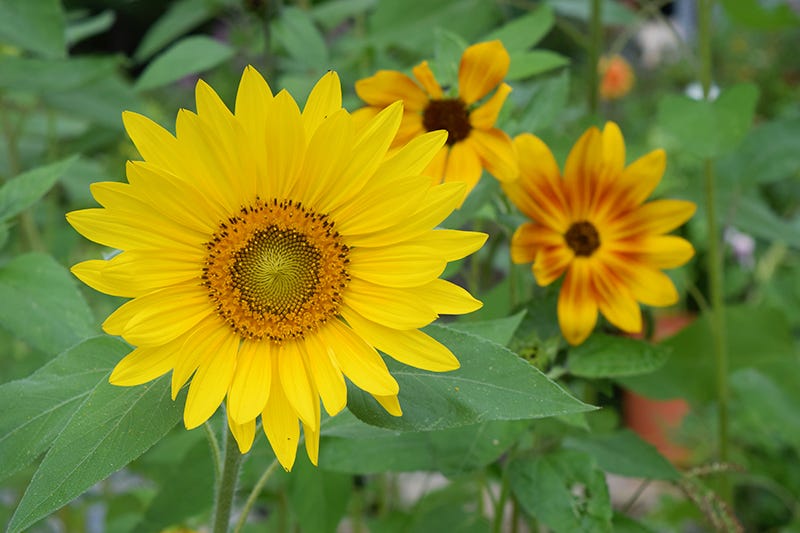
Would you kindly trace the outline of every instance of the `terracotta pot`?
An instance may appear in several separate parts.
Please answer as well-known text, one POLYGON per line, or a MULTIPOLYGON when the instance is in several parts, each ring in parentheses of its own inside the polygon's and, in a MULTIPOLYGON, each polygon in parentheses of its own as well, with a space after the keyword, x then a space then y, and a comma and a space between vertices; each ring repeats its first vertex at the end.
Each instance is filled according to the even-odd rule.
MULTIPOLYGON (((626 425, 634 431, 644 440, 656 447, 660 453, 675 464, 685 464, 689 458, 690 451, 674 442, 672 436, 680 426, 689 409, 689 405, 684 399, 656 400, 642 396, 625 389, 623 399, 623 414, 626 425)), ((688 314, 664 315, 656 318, 653 340, 657 342, 665 338, 672 336, 691 323, 695 317, 688 314)))

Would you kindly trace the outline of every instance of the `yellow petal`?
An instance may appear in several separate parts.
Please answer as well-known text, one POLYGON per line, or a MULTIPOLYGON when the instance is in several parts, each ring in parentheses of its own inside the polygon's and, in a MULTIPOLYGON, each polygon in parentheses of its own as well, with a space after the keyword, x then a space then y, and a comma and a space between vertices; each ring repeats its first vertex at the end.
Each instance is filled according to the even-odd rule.
POLYGON ((619 201, 618 209, 630 209, 643 203, 653 192, 661 180, 666 167, 666 155, 663 149, 657 149, 641 157, 625 168, 620 177, 619 189, 624 192, 619 201))
POLYGON ((143 159, 166 169, 170 169, 172 164, 170 159, 177 150, 177 141, 175 137, 155 122, 140 114, 125 110, 122 115, 124 127, 143 159))
POLYGON ((589 260, 585 258, 575 258, 566 276, 559 295, 557 312, 562 333, 566 340, 573 345, 581 344, 591 333, 596 323, 597 317, 597 305, 592 294, 591 279, 589 260))
POLYGON ((450 151, 449 146, 443 146, 436 154, 422 173, 432 179, 432 184, 441 184, 446 170, 448 156, 450 151))
POLYGON ((265 191, 265 196, 280 198, 288 197, 290 190, 294 186, 305 156, 307 140, 299 109, 290 95, 285 91, 280 91, 270 103, 268 110, 270 119, 266 122, 265 144, 262 148, 263 156, 266 162, 266 174, 264 178, 264 182, 259 184, 260 190, 265 191))
POLYGON ((385 395, 396 395, 400 387, 390 374, 383 360, 375 349, 370 346, 349 327, 337 320, 331 320, 320 332, 322 342, 328 345, 333 350, 335 359, 342 372, 358 387, 372 394, 385 395))
POLYGON ((273 355, 270 342, 244 340, 240 346, 235 370, 228 396, 228 416, 239 424, 254 420, 263 410, 268 398, 272 378, 271 373, 273 355))
POLYGON ((242 424, 237 423, 229 416, 227 416, 228 426, 237 443, 240 453, 245 454, 251 449, 255 435, 255 429, 256 425, 255 420, 251 420, 242 424))
POLYGON ((229 331, 227 337, 217 350, 207 353, 205 358, 200 363, 191 381, 184 411, 184 423, 187 429, 192 429, 202 424, 212 416, 224 399, 230 385, 234 373, 239 345, 239 337, 233 331, 229 331))
POLYGON ((391 70, 381 70, 372 76, 355 82, 355 90, 359 97, 371 106, 385 107, 401 99, 406 109, 416 111, 422 110, 428 104, 428 97, 422 89, 408 76, 400 72, 391 70))
POLYGON ((479 181, 483 170, 480 159, 475 149, 470 143, 464 142, 460 142, 453 145, 449 151, 445 173, 443 179, 444 182, 462 182, 467 185, 462 202, 479 181))
POLYGON ((469 313, 481 308, 483 304, 478 300, 474 298, 462 287, 446 280, 440 279, 436 279, 423 286, 415 287, 407 290, 416 294, 420 301, 423 301, 432 308, 439 314, 464 314, 469 313))
MULTIPOLYGON (((102 270, 99 274, 106 287, 114 290, 113 294, 121 296, 138 297, 170 286, 188 283, 199 285, 202 271, 200 260, 179 254, 159 253, 132 251, 125 251, 106 261, 100 261, 102 270)), ((81 273, 82 266, 76 274, 81 273)))
POLYGON ((443 95, 442 90, 433 73, 431 70, 427 61, 423 61, 413 68, 412 72, 414 76, 419 82, 425 90, 431 99, 441 99, 443 95))
POLYGON ((413 245, 428 247, 436 251, 437 254, 447 261, 453 261, 464 257, 480 249, 486 241, 488 237, 486 233, 468 231, 441 229, 437 229, 414 238, 413 245))
POLYGON ((466 104, 471 104, 487 95, 490 91, 501 83, 507 72, 510 64, 510 56, 498 39, 493 41, 476 44, 469 47, 463 53, 460 64, 458 77, 459 89, 459 95, 466 104))
POLYGON ((299 341, 287 341, 280 345, 276 357, 282 389, 294 411, 305 424, 312 424, 314 419, 314 404, 319 401, 317 396, 314 392, 303 359, 303 355, 299 348, 299 341))
POLYGON ((592 126, 579 139, 569 153, 564 170, 564 186, 568 203, 574 218, 578 220, 585 220, 589 218, 593 201, 595 197, 596 188, 598 184, 596 178, 601 173, 603 166, 603 145, 600 131, 592 126))
POLYGON ((171 385, 172 400, 176 398, 180 390, 203 361, 208 359, 218 352, 229 339, 231 331, 229 327, 215 315, 211 315, 202 321, 182 338, 186 339, 180 346, 180 352, 176 360, 172 374, 171 385))
POLYGON ((512 142, 506 133, 496 128, 485 130, 473 130, 465 142, 471 145, 479 157, 484 168, 497 179, 501 181, 514 181, 519 175, 519 169, 512 142))
POLYGON ((610 121, 606 123, 602 132, 603 157, 605 164, 607 175, 615 177, 619 175, 623 170, 626 156, 624 140, 621 132, 617 124, 610 121))
POLYGON ((542 248, 538 251, 532 266, 532 271, 537 282, 541 286, 546 286, 560 277, 576 256, 569 246, 564 245, 562 246, 542 248))
POLYGON ((654 235, 666 233, 671 231, 685 222, 696 212, 696 205, 692 202, 681 200, 665 199, 648 202, 612 224, 608 228, 609 240, 619 240, 635 236, 654 235))
POLYGON ((376 248, 368 248, 358 247, 351 250, 349 256, 348 272, 351 276, 380 285, 399 288, 419 286, 428 282, 442 274, 446 266, 447 262, 443 257, 438 257, 435 251, 413 244, 397 244, 390 247, 376 248))
POLYGON ((664 273, 641 263, 633 262, 628 258, 621 257, 616 254, 604 254, 602 257, 609 269, 613 271, 628 288, 635 299, 643 304, 660 307, 673 305, 678 302, 679 296, 671 279, 664 273))
POLYGON ((342 108, 342 100, 341 83, 338 74, 334 71, 328 71, 315 85, 308 97, 302 113, 303 121, 307 138, 311 138, 316 130, 324 120, 342 108))
POLYGON ((389 177, 406 176, 415 176, 421 174, 433 159, 441 150, 447 140, 447 133, 443 131, 434 131, 418 136, 411 140, 400 149, 396 151, 379 166, 375 173, 374 180, 385 180, 389 177))
POLYGON ((599 310, 613 325, 628 333, 639 333, 642 328, 642 320, 640 308, 630 292, 617 276, 602 263, 595 260, 592 265, 594 272, 592 279, 594 289, 597 299, 599 310))
POLYGON ((454 370, 461 365, 449 349, 424 333, 416 329, 402 331, 386 327, 366 319, 354 311, 345 308, 342 314, 354 331, 368 343, 397 360, 407 365, 430 371, 439 372, 454 370))
POLYGON ((411 290, 386 287, 374 284, 354 277, 348 285, 343 302, 368 319, 389 327, 399 329, 411 329, 425 326, 437 318, 437 314, 426 301, 420 301, 418 293, 411 290))
POLYGON ((175 341, 161 346, 137 348, 124 357, 114 368, 109 379, 110 384, 121 386, 131 386, 143 384, 156 378, 166 373, 173 368, 180 346, 176 346, 175 341))
POLYGON ((109 261, 103 260, 89 260, 77 264, 71 267, 70 271, 85 284, 94 289, 100 292, 114 296, 130 298, 141 295, 136 288, 121 285, 103 275, 109 261))
POLYGON ((320 429, 320 419, 321 415, 320 411, 318 395, 316 391, 314 391, 314 395, 315 401, 313 406, 314 408, 314 420, 310 423, 303 422, 303 429, 306 451, 310 461, 314 466, 318 465, 320 429))
MULTIPOLYGON (((275 380, 270 389, 270 395, 262 415, 263 429, 279 462, 286 471, 290 471, 295 461, 300 431, 299 422, 296 414, 287 399, 278 380, 275 380)), ((278 375, 277 358, 273 358, 273 364, 272 375, 278 375)))
POLYGON ((688 241, 680 237, 671 235, 648 235, 641 238, 615 241, 608 244, 609 250, 617 253, 621 253, 632 258, 638 262, 646 263, 650 267, 661 269, 675 268, 681 266, 690 260, 694 254, 694 248, 688 241))
POLYGON ((308 368, 312 369, 311 373, 315 385, 318 390, 324 406, 330 416, 334 416, 345 407, 347 400, 347 388, 341 371, 332 359, 332 354, 328 346, 322 343, 318 335, 308 335, 305 339, 305 346, 308 368))
POLYGON ((397 417, 402 416, 402 411, 397 395, 390 395, 386 396, 376 395, 372 395, 385 410, 390 414, 397 417))
POLYGON ((481 130, 487 130, 493 128, 504 103, 512 90, 508 84, 502 83, 494 94, 485 102, 469 114, 469 120, 472 127, 481 130))
POLYGON ((405 110, 401 122, 391 146, 395 148, 403 147, 415 137, 425 134, 428 130, 424 127, 422 114, 414 111, 405 110))

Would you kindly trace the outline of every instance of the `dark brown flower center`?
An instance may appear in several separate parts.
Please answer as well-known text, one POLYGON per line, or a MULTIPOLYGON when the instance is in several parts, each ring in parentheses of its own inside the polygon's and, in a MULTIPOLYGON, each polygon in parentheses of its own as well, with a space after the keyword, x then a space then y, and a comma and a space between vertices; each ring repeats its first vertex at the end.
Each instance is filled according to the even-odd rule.
POLYGON ((444 130, 448 132, 447 144, 452 145, 468 137, 471 130, 471 126, 469 120, 469 113, 464 102, 459 98, 450 99, 432 100, 424 111, 423 116, 423 125, 427 131, 444 130))
POLYGON ((574 252, 578 256, 591 256, 600 245, 600 237, 594 225, 587 221, 580 221, 572 224, 565 234, 565 239, 568 245, 574 252))

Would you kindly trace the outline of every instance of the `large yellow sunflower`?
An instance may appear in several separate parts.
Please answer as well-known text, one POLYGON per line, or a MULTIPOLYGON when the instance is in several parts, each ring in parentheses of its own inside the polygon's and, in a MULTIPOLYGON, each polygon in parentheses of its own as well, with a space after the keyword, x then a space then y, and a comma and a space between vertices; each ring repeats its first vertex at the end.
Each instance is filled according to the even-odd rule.
POLYGON ((470 46, 463 53, 459 67, 457 95, 446 94, 425 60, 412 69, 415 80, 398 71, 383 70, 370 77, 357 81, 355 85, 356 92, 369 106, 356 111, 355 116, 360 119, 373 116, 397 100, 403 100, 405 109, 402 122, 393 146, 402 146, 410 140, 427 132, 443 129, 448 132, 447 142, 429 164, 425 172, 439 182, 462 181, 468 185, 465 195, 477 184, 484 168, 500 181, 515 180, 518 171, 511 140, 506 133, 494 126, 498 115, 512 87, 502 81, 509 69, 510 57, 500 41, 496 40, 470 46), (495 94, 481 103, 486 96, 496 88, 495 94))
POLYGON ((258 416, 280 463, 289 470, 294 462, 302 423, 308 457, 317 464, 321 401, 328 413, 334 415, 346 406, 345 377, 377 399, 389 413, 399 416, 398 387, 377 349, 406 364, 433 371, 455 370, 460 364, 447 348, 418 330, 443 314, 467 314, 482 305, 462 288, 439 278, 447 263, 479 249, 487 237, 481 233, 432 229, 458 205, 465 185, 458 183, 435 185, 421 172, 447 139, 443 131, 419 137, 388 159, 385 155, 402 119, 402 104, 392 105, 359 130, 342 106, 338 74, 329 72, 316 84, 302 112, 285 90, 275 95, 255 69, 248 67, 242 77, 232 114, 206 82, 196 86, 197 113, 180 110, 174 136, 141 114, 124 113, 125 127, 144 160, 127 163, 127 183, 96 183, 91 192, 103 207, 72 212, 66 216, 74 228, 89 239, 122 251, 110 260, 88 260, 71 269, 85 283, 102 292, 131 299, 104 321, 105 332, 122 337, 137 348, 118 363, 109 380, 115 385, 139 385, 172 370, 172 397, 191 379, 184 414, 186 428, 194 428, 206 421, 225 399, 229 425, 243 453, 252 446, 258 416))
POLYGON ((653 306, 668 306, 677 302, 678 294, 671 280, 660 269, 675 268, 685 263, 695 254, 692 245, 683 238, 664 234, 686 222, 696 210, 692 202, 677 200, 658 200, 644 203, 661 180, 667 162, 664 150, 654 150, 626 167, 624 139, 616 124, 609 122, 601 133, 597 128, 590 128, 573 147, 566 161, 563 177, 551 152, 541 140, 530 134, 519 135, 514 141, 520 165, 520 178, 515 182, 502 185, 508 196, 522 212, 533 220, 520 226, 512 237, 511 254, 514 263, 533 263, 532 270, 539 285, 546 286, 567 272, 559 294, 558 317, 563 336, 573 345, 583 343, 596 324, 598 310, 614 325, 626 332, 639 332, 643 326, 638 302, 653 306))

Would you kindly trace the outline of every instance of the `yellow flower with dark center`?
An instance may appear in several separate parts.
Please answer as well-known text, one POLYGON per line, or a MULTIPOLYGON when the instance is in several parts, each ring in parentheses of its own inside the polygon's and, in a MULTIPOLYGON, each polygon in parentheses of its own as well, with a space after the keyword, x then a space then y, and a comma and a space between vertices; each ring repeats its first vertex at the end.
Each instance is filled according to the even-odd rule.
POLYGON ((92 194, 103 207, 71 212, 66 218, 84 237, 122 251, 109 260, 88 260, 71 269, 87 285, 111 295, 132 298, 108 317, 102 327, 137 347, 115 367, 109 381, 120 386, 138 385, 171 371, 173 399, 191 377, 183 418, 188 429, 204 423, 226 400, 228 424, 244 454, 252 445, 258 416, 280 463, 287 469, 293 467, 302 424, 308 456, 317 464, 321 402, 331 416, 346 405, 345 377, 370 394, 391 414, 401 416, 397 385, 377 349, 408 365, 434 371, 448 371, 460 365, 450 350, 419 330, 442 314, 469 313, 482 305, 461 287, 439 278, 448 262, 465 256, 482 247, 486 234, 433 228, 456 208, 464 193, 464 183, 433 184, 422 172, 447 139, 443 131, 420 136, 390 157, 385 156, 401 122, 402 104, 391 105, 359 129, 341 105, 340 78, 331 71, 316 84, 302 112, 285 90, 273 96, 265 80, 249 66, 242 77, 233 114, 202 80, 196 86, 197 113, 183 110, 178 114, 175 137, 142 115, 124 113, 125 127, 144 160, 127 164, 128 183, 96 183, 92 194))
POLYGON ((508 196, 520 210, 532 220, 520 226, 514 233, 511 244, 511 260, 516 263, 533 263, 532 270, 539 285, 547 286, 566 272, 558 302, 558 318, 563 335, 571 345, 581 344, 595 327, 598 310, 614 325, 626 332, 639 332, 643 326, 639 302, 652 306, 668 306, 678 302, 678 294, 671 280, 661 269, 675 268, 686 263, 695 254, 692 245, 683 238, 666 234, 687 221, 697 207, 689 201, 663 199, 644 203, 662 178, 667 159, 663 150, 652 151, 626 167, 624 139, 616 124, 608 122, 602 132, 593 127, 582 136, 569 153, 562 176, 551 152, 541 140, 530 134, 523 134, 513 140, 520 162, 520 179, 503 185, 508 196))
POLYGON ((484 168, 499 180, 508 181, 516 178, 518 171, 511 140, 506 133, 494 126, 500 111, 512 87, 502 81, 509 68, 510 58, 500 40, 471 45, 463 53, 459 67, 457 95, 447 95, 440 85, 426 60, 412 69, 416 81, 399 71, 383 70, 368 78, 355 83, 356 93, 369 105, 353 114, 358 119, 363 120, 374 115, 397 100, 403 100, 405 109, 401 126, 392 147, 400 147, 416 137, 430 131, 445 130, 448 134, 446 145, 438 152, 426 169, 426 173, 435 178, 437 182, 463 181, 468 185, 466 194, 477 184, 484 168), (494 95, 484 100, 494 90, 494 95))

